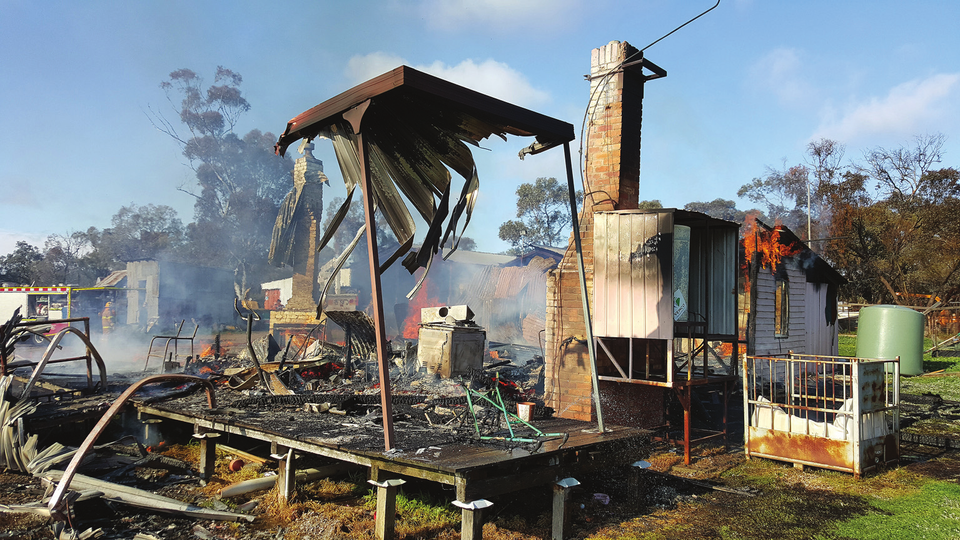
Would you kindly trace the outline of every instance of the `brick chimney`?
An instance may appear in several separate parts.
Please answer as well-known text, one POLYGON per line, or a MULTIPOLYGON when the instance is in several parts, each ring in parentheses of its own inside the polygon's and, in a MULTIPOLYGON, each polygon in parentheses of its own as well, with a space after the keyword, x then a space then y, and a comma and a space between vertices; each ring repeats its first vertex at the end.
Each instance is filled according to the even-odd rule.
MULTIPOLYGON (((638 206, 642 100, 645 78, 637 49, 625 42, 612 41, 607 45, 593 50, 591 55, 590 90, 591 99, 586 128, 585 200, 580 222, 588 297, 593 310, 593 212, 634 209, 638 206)), ((547 405, 554 408, 558 416, 589 421, 595 419, 590 362, 584 339, 586 334, 575 251, 571 239, 567 255, 556 270, 549 275, 547 284, 546 365, 545 399, 547 405)))

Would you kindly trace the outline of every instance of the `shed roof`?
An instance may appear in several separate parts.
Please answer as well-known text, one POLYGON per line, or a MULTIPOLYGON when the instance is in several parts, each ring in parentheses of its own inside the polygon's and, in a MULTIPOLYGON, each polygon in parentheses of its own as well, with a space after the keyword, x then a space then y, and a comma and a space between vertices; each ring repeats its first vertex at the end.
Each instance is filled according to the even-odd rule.
POLYGON ((493 132, 501 132, 521 136, 535 136, 539 142, 549 148, 574 139, 574 129, 572 124, 518 106, 435 77, 406 66, 401 66, 391 71, 367 81, 323 102, 291 119, 276 146, 277 153, 283 155, 289 145, 303 138, 313 138, 341 118, 342 114, 367 100, 400 95, 412 95, 424 97, 438 109, 465 115, 489 125, 485 134, 473 140, 478 141, 493 132))

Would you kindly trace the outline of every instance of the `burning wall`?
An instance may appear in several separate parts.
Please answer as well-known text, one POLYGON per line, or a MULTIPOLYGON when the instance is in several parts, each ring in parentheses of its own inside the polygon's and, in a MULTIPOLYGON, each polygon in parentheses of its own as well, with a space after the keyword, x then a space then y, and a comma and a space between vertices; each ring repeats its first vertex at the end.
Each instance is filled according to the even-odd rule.
POLYGON ((748 216, 744 225, 742 270, 743 296, 741 300, 741 333, 747 344, 747 353, 753 355, 774 355, 789 352, 832 356, 838 354, 838 328, 836 324, 836 308, 838 287, 845 282, 844 278, 804 244, 788 229, 778 222, 771 228, 756 220, 754 216, 748 216))

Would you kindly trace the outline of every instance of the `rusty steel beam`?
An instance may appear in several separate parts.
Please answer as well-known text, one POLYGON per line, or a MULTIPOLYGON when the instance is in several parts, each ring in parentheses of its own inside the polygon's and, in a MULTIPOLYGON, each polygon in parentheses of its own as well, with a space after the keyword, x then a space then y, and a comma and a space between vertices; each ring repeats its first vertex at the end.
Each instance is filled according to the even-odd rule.
POLYGON ((203 384, 207 393, 208 405, 211 409, 216 407, 216 399, 214 385, 208 380, 193 376, 180 374, 159 374, 142 379, 129 387, 118 397, 94 427, 77 450, 64 472, 47 506, 53 518, 60 520, 66 520, 69 513, 66 507, 65 493, 85 456, 108 426, 113 418, 133 395, 144 386, 158 382, 170 381, 195 382, 203 384))
POLYGON ((389 352, 386 346, 385 323, 382 302, 382 286, 380 276, 380 267, 376 233, 374 198, 368 148, 367 143, 361 129, 362 118, 370 104, 369 99, 342 115, 350 123, 357 137, 358 154, 361 166, 360 180, 362 189, 371 284, 371 293, 379 374, 385 450, 390 451, 395 445, 395 437, 393 425, 391 390, 389 371, 389 352))
POLYGON ((91 357, 96 361, 100 374, 100 380, 101 388, 106 388, 107 382, 105 365, 99 353, 92 344, 88 336, 78 329, 73 327, 67 327, 57 333, 50 342, 44 355, 41 360, 36 366, 30 378, 21 395, 21 399, 28 397, 32 388, 48 363, 55 363, 67 361, 67 359, 51 361, 51 358, 65 335, 69 333, 73 333, 79 336, 84 343, 88 352, 88 356, 76 357, 68 360, 74 360, 85 359, 86 361, 88 384, 88 389, 92 389, 91 357))

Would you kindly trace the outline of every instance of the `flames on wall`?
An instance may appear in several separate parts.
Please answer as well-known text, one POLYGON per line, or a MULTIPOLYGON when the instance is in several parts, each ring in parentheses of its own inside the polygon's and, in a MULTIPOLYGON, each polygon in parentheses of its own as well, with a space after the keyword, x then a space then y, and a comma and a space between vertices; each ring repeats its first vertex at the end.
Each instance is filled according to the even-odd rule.
POLYGON ((787 242, 781 241, 782 222, 777 219, 772 230, 767 230, 758 223, 755 215, 747 214, 743 227, 744 233, 743 239, 744 247, 743 271, 745 276, 744 287, 746 293, 750 292, 749 266, 757 254, 760 267, 765 269, 769 268, 771 274, 775 274, 779 266, 784 258, 793 256, 802 251, 803 246, 795 242, 787 242))

